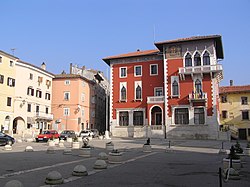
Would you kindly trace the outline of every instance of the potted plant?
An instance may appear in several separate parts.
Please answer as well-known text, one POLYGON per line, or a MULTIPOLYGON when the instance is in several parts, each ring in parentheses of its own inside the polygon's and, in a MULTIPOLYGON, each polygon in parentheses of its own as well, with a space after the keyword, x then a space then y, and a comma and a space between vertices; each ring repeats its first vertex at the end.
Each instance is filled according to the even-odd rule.
POLYGON ((223 159, 223 168, 226 169, 231 167, 235 169, 236 170, 240 170, 241 166, 241 163, 240 156, 236 154, 235 147, 232 145, 230 149, 230 154, 229 152, 228 157, 223 159), (232 164, 229 163, 231 162, 232 164))
POLYGON ((106 150, 114 150, 114 145, 112 141, 111 141, 107 143, 106 144, 106 150))
POLYGON ((108 159, 109 163, 115 163, 115 164, 123 162, 122 161, 122 153, 117 150, 118 149, 113 149, 109 154, 108 159))
POLYGON ((243 150, 240 145, 241 144, 237 141, 235 145, 234 144, 235 152, 238 154, 243 154, 243 150))
POLYGON ((146 142, 143 146, 143 152, 151 152, 152 151, 150 143, 150 138, 148 138, 146 142))
POLYGON ((250 156, 250 140, 247 144, 247 147, 245 149, 245 154, 249 156, 250 156))
POLYGON ((88 141, 84 141, 82 146, 79 150, 79 156, 86 157, 91 157, 91 148, 88 144, 88 141))
POLYGON ((72 148, 75 149, 79 149, 80 147, 80 142, 79 142, 77 137, 75 137, 74 139, 73 137, 72 148))

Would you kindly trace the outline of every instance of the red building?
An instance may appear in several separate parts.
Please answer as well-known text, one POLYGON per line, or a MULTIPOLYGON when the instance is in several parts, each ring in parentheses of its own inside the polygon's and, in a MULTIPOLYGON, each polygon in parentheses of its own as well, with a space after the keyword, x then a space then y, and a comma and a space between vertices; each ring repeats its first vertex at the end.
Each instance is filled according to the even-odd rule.
POLYGON ((222 65, 218 63, 218 59, 223 59, 223 52, 221 36, 217 35, 203 36, 185 38, 154 43, 158 49, 154 50, 140 51, 109 57, 102 59, 111 67, 110 80, 110 96, 111 100, 110 111, 110 130, 113 136, 134 137, 163 137, 172 138, 177 137, 181 138, 204 139, 214 139, 218 138, 219 113, 218 111, 219 87, 219 82, 222 78, 222 65))

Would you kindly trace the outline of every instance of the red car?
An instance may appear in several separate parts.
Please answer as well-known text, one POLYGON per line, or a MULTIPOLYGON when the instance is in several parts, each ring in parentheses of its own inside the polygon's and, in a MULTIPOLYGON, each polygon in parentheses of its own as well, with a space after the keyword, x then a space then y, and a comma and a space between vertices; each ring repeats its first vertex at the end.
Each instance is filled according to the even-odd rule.
POLYGON ((36 141, 36 142, 43 141, 48 141, 50 139, 56 139, 60 137, 58 136, 60 136, 56 130, 44 130, 46 131, 42 131, 42 133, 37 136, 36 141))

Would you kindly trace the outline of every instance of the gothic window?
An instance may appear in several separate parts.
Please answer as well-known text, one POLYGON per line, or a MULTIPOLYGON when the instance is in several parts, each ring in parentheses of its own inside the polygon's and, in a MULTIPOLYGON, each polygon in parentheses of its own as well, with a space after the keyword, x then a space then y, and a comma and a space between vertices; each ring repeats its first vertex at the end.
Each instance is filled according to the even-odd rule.
POLYGON ((124 101, 126 100, 126 88, 123 86, 121 90, 121 100, 124 101))
POLYGON ((172 94, 175 95, 179 95, 179 90, 178 83, 175 79, 174 82, 172 84, 172 94))
POLYGON ((196 93, 200 93, 202 90, 201 82, 198 78, 195 82, 195 91, 196 93))
POLYGON ((187 53, 185 57, 185 67, 189 67, 192 66, 192 58, 190 53, 187 53))
POLYGON ((201 66, 201 58, 199 53, 197 51, 194 56, 194 66, 201 66))
POLYGON ((203 65, 210 65, 210 56, 208 52, 206 51, 203 55, 203 65))
POLYGON ((138 85, 136 89, 136 99, 141 99, 142 97, 142 90, 140 86, 138 85))

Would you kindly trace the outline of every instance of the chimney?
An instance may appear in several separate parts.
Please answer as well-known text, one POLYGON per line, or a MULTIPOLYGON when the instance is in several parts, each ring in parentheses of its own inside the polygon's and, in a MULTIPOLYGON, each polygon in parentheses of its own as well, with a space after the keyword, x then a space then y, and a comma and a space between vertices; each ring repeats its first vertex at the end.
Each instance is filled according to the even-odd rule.
POLYGON ((230 80, 230 86, 233 86, 233 80, 230 80))
POLYGON ((46 70, 46 64, 44 62, 41 64, 41 68, 44 70, 46 70))

